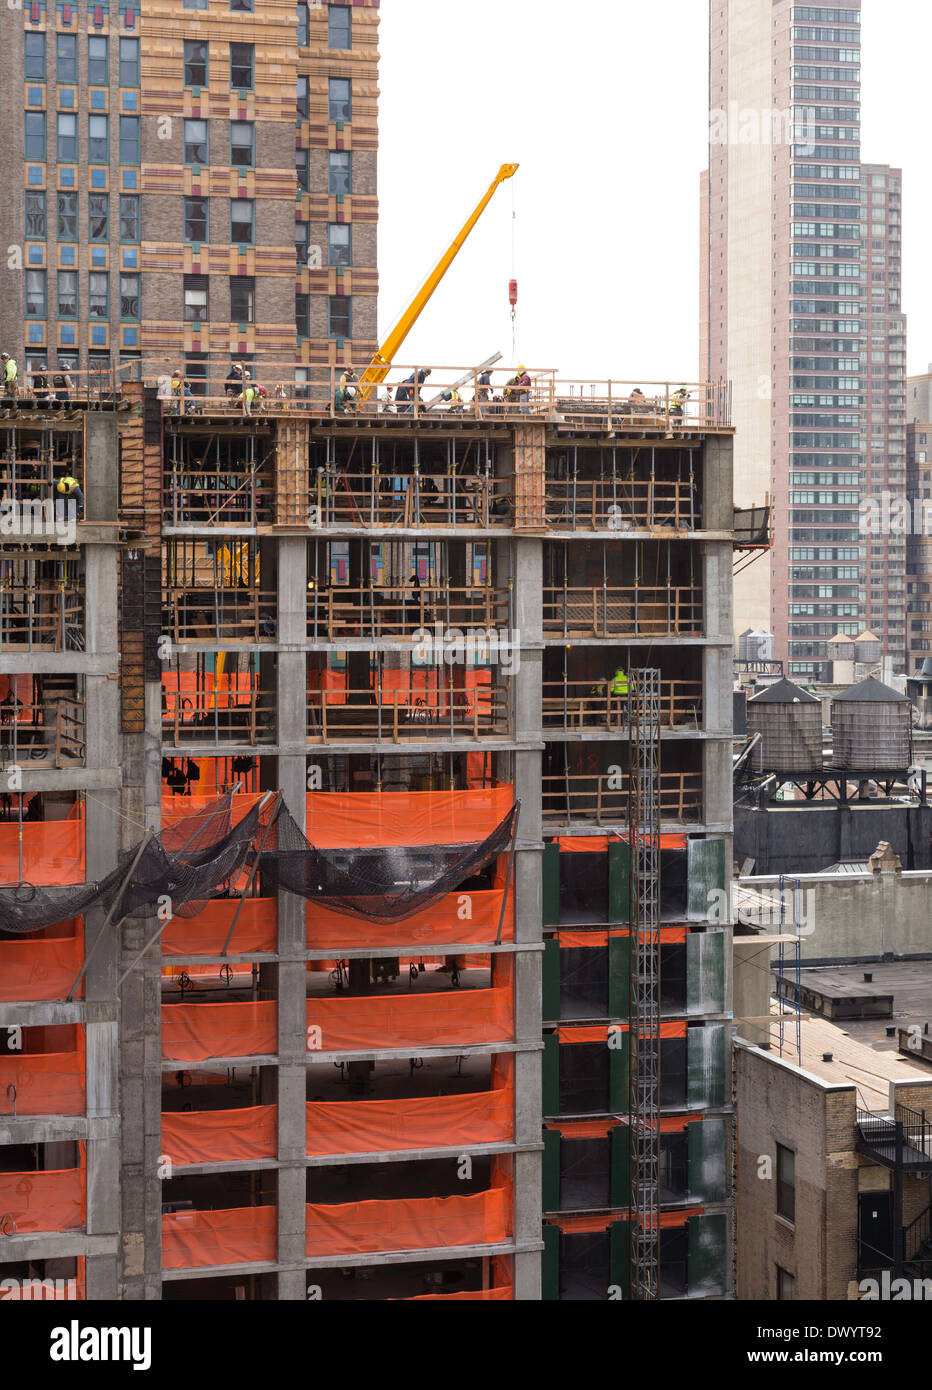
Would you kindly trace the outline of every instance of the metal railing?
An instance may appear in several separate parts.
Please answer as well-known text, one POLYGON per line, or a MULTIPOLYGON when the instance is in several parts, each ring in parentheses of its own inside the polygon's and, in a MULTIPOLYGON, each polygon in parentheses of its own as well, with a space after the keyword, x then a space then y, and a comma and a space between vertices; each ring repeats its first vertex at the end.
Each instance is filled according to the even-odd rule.
POLYGON ((493 524, 510 524, 514 512, 512 480, 494 478, 488 472, 477 474, 457 474, 449 465, 443 469, 388 473, 377 468, 357 473, 322 469, 312 470, 309 504, 309 525, 417 528, 427 526, 469 526, 486 528, 493 524))
POLYGON ((932 1253, 921 1254, 923 1250, 932 1240, 932 1206, 927 1206, 917 1217, 904 1228, 904 1253, 906 1261, 920 1267, 923 1275, 932 1271, 932 1253))
POLYGON ((273 509, 272 484, 267 468, 251 470, 167 468, 164 477, 164 520, 167 525, 217 528, 239 526, 254 528, 257 524, 271 522, 273 509))
MULTIPOLYGON (((558 774, 542 776, 543 792, 542 813, 545 821, 554 823, 593 822, 600 825, 626 823, 628 815, 629 778, 627 773, 603 774, 558 774)), ((662 819, 674 821, 694 821, 700 818, 702 803, 702 772, 669 772, 660 774, 658 780, 658 797, 662 819)))
POLYGON ((383 742, 400 743, 445 738, 478 741, 486 739, 509 739, 512 735, 508 687, 485 684, 473 687, 442 683, 438 689, 384 690, 380 687, 365 690, 311 691, 308 704, 308 742, 318 744, 334 742, 383 742))
POLYGON ((605 478, 594 480, 572 477, 567 479, 547 479, 545 485, 545 517, 547 526, 553 529, 626 531, 632 529, 671 529, 687 531, 701 527, 698 487, 686 480, 662 480, 654 478, 615 480, 605 478))
POLYGON ((237 688, 221 688, 214 690, 176 691, 163 689, 162 734, 163 744, 176 747, 196 743, 236 742, 252 746, 275 741, 275 694, 261 691, 256 678, 246 690, 239 684, 237 688))
POLYGON ((46 581, 32 584, 21 578, 0 578, 0 649, 71 651, 83 650, 84 590, 74 585, 46 581))
POLYGON ((510 625, 510 601, 508 590, 486 586, 458 587, 426 584, 419 586, 373 585, 361 588, 339 586, 313 587, 308 592, 307 634, 309 639, 334 641, 343 638, 412 638, 423 630, 433 635, 439 623, 446 632, 453 628, 462 631, 498 630, 510 625))
POLYGON ((545 587, 543 598, 543 630, 545 635, 560 635, 566 637, 650 636, 679 634, 698 635, 702 625, 702 597, 698 588, 686 586, 659 587, 594 585, 590 587, 545 587))
MULTIPOLYGON (((610 695, 610 682, 562 681, 543 682, 543 729, 557 728, 569 733, 599 730, 614 732, 629 727, 628 697, 610 695)), ((702 684, 698 681, 673 680, 660 682, 660 718, 663 725, 670 728, 681 726, 699 729, 702 719, 702 684)))
POLYGON ((74 696, 53 696, 35 703, 21 701, 17 698, 0 703, 0 763, 5 767, 28 761, 51 761, 58 770, 67 765, 82 764, 85 757, 86 706, 84 700, 74 696))

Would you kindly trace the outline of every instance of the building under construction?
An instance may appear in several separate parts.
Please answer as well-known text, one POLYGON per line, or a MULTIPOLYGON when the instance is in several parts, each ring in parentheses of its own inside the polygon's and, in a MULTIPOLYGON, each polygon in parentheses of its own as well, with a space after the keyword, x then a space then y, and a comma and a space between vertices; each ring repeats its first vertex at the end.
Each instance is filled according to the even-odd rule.
POLYGON ((290 391, 253 415, 212 380, 196 406, 158 396, 159 363, 133 384, 80 380, 66 406, 27 399, 0 411, 0 465, 8 525, 0 535, 0 1283, 10 1298, 30 1280, 82 1299, 647 1299, 730 1295, 730 1008, 732 436, 725 388, 691 385, 688 406, 670 385, 567 381, 534 369, 526 392, 484 396, 476 380, 444 402, 465 369, 434 367, 429 390, 340 412, 336 380, 290 391), (81 484, 84 509, 54 508, 63 475, 81 484))

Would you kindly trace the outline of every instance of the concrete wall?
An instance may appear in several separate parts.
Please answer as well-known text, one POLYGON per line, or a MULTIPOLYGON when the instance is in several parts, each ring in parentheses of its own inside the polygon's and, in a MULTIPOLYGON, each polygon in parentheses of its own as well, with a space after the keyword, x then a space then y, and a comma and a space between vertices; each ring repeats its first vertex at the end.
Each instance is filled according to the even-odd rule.
POLYGON ((867 859, 882 839, 890 843, 906 870, 932 869, 932 808, 926 806, 868 805, 840 807, 835 803, 778 809, 771 807, 759 810, 737 805, 735 809, 735 858, 739 865, 747 858, 753 858, 755 874, 815 874, 844 859, 867 859))

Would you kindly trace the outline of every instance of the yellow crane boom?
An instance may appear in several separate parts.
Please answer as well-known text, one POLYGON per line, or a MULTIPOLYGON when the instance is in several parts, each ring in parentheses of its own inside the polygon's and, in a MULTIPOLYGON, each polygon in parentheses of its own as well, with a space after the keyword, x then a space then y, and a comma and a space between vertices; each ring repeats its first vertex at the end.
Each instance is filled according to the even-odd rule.
POLYGON ((501 183, 513 177, 519 166, 515 164, 503 164, 486 192, 460 231, 427 278, 388 336, 373 357, 371 363, 360 379, 355 402, 357 408, 365 405, 378 385, 385 380, 394 358, 483 213, 501 183))

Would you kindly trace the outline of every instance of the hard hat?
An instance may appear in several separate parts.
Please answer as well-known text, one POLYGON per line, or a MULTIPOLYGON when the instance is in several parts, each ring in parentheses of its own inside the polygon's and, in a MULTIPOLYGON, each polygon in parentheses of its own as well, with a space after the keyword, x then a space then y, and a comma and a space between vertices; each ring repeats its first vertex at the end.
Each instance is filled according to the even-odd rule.
POLYGON ((518 373, 522 373, 526 371, 526 367, 524 364, 520 364, 518 368, 518 373))
POLYGON ((0 359, 5 360, 9 359, 9 353, 5 352, 0 353, 0 359))

